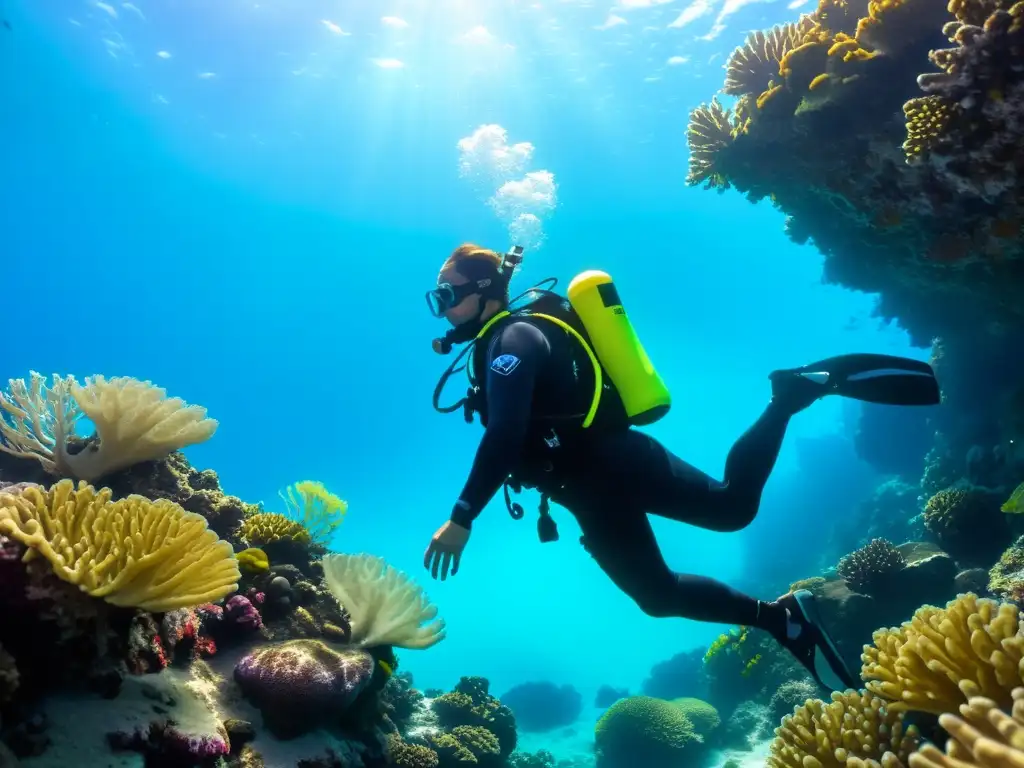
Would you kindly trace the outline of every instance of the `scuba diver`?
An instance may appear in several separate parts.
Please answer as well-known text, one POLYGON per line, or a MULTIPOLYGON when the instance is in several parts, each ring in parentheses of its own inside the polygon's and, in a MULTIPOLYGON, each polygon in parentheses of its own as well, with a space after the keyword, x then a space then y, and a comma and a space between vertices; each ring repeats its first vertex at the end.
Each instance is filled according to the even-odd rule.
POLYGON ((467 423, 477 414, 485 428, 469 475, 448 519, 434 534, 423 558, 434 579, 457 574, 476 517, 502 487, 510 514, 521 519, 524 509, 511 500, 510 492, 532 487, 541 493, 538 531, 541 541, 557 540, 557 529, 548 509, 552 501, 572 512, 581 530, 581 543, 609 578, 648 615, 754 627, 769 632, 825 689, 840 690, 859 687, 819 618, 812 593, 803 589, 766 602, 707 577, 676 573, 665 562, 648 518, 649 513, 721 533, 741 530, 753 521, 791 418, 822 397, 832 394, 892 405, 937 405, 940 390, 930 365, 913 359, 873 354, 845 355, 770 374, 771 398, 762 414, 729 450, 722 482, 691 466, 637 427, 655 422, 669 411, 672 398, 639 342, 610 276, 598 271, 583 272, 571 282, 565 298, 543 287, 557 282, 551 277, 516 299, 509 299, 509 282, 523 255, 522 247, 514 247, 505 255, 471 244, 463 244, 444 262, 435 288, 426 293, 432 315, 448 320, 453 328, 432 344, 436 353, 449 354, 455 344, 468 344, 440 379, 434 394, 434 407, 444 414, 462 409, 467 423), (440 395, 449 378, 465 368, 471 382, 465 398, 450 406, 440 406, 440 395))

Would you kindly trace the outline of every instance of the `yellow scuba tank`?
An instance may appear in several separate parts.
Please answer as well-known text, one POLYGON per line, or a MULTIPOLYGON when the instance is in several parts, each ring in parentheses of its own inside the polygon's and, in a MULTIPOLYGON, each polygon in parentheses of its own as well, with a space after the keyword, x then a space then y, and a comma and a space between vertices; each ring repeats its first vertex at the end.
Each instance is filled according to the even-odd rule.
POLYGON ((671 397, 668 389, 650 361, 625 311, 611 277, 604 272, 592 270, 577 275, 569 285, 567 298, 586 329, 597 357, 620 395, 631 424, 638 425, 650 424, 662 418, 670 409, 671 397))

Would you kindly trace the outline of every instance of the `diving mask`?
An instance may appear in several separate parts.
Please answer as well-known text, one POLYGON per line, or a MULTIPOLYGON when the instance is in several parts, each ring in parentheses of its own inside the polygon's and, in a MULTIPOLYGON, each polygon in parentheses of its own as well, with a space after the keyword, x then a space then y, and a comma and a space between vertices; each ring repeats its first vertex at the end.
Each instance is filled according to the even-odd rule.
POLYGON ((515 270, 522 261, 524 249, 519 245, 511 247, 504 257, 500 268, 495 269, 492 263, 481 261, 477 263, 483 266, 487 274, 471 274, 476 270, 472 261, 467 261, 459 264, 458 269, 469 279, 464 285, 454 285, 447 282, 439 283, 436 288, 426 292, 426 302, 433 317, 439 318, 470 296, 480 294, 485 298, 494 298, 502 296, 507 292, 508 284, 515 270))

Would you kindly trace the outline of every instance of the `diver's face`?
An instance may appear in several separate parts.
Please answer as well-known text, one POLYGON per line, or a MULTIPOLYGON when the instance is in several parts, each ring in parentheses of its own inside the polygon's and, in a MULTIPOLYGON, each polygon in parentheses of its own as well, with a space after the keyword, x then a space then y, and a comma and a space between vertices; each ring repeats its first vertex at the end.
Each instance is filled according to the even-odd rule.
MULTIPOLYGON (((480 316, 482 297, 478 292, 467 297, 460 303, 448 309, 443 313, 443 317, 454 326, 459 326, 480 316)), ((469 280, 458 272, 453 266, 440 272, 438 279, 438 285, 447 283, 455 287, 467 284, 469 280)))

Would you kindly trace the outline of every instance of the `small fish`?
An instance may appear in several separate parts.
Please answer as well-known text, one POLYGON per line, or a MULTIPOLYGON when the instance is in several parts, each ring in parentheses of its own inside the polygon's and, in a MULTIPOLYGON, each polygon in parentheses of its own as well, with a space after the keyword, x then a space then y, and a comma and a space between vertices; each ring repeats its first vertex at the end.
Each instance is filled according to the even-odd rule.
POLYGON ((1001 507, 1002 512, 1010 514, 1024 514, 1024 482, 1022 482, 1013 492, 1005 503, 1001 507))
POLYGON ((377 663, 389 678, 392 675, 394 670, 392 666, 386 662, 379 659, 377 663))

